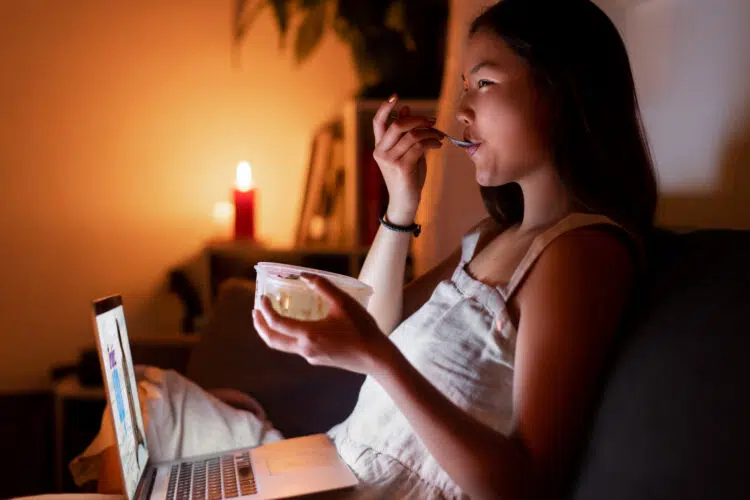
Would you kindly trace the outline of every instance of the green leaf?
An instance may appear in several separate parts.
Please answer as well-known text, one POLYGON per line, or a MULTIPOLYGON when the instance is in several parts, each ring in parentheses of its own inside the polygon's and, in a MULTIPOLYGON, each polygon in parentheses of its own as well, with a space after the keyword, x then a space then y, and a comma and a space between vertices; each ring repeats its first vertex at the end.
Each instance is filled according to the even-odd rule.
POLYGON ((406 30, 405 9, 404 4, 402 0, 397 0, 390 5, 386 13, 385 26, 396 31, 402 32, 406 30))
POLYGON ((299 0, 300 6, 306 9, 313 7, 315 7, 321 4, 326 3, 327 0, 299 0))
POLYGON ((355 36, 361 36, 361 34, 351 26, 349 24, 346 20, 337 16, 333 18, 332 27, 334 32, 340 39, 342 41, 350 46, 355 36))
POLYGON ((368 52, 366 40, 358 31, 356 36, 352 36, 350 40, 350 45, 352 56, 360 81, 364 85, 373 85, 378 83, 383 78, 373 59, 368 52))
POLYGON ((235 0, 235 7, 233 19, 233 37, 235 44, 242 40, 246 31, 246 26, 243 20, 243 15, 247 4, 247 0, 235 0))
POLYGON ((252 25, 258 17, 260 13, 268 4, 266 0, 256 0, 254 3, 249 0, 235 0, 235 9, 233 23, 233 38, 235 44, 239 44, 245 36, 252 25))
POLYGON ((304 19, 298 29, 295 44, 295 57, 298 64, 304 61, 311 54, 322 38, 326 16, 325 2, 321 3, 307 11, 304 19))
POLYGON ((293 0, 268 0, 273 9, 274 13, 280 33, 281 45, 283 46, 285 37, 288 30, 290 13, 289 7, 293 0))
POLYGON ((386 19, 386 14, 390 5, 395 0, 338 0, 336 15, 346 20, 348 24, 364 32, 365 31, 381 28, 384 24, 386 19))

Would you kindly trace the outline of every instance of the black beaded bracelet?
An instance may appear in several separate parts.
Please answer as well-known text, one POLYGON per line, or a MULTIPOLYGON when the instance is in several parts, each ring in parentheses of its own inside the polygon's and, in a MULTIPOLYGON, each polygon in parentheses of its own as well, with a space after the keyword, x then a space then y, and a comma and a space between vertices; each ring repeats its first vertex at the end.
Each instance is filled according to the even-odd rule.
POLYGON ((421 225, 414 223, 408 226, 401 226, 393 224, 389 222, 385 219, 385 214, 379 217, 380 223, 387 228, 394 231, 399 232, 408 232, 413 233, 415 237, 419 236, 421 232, 421 225))

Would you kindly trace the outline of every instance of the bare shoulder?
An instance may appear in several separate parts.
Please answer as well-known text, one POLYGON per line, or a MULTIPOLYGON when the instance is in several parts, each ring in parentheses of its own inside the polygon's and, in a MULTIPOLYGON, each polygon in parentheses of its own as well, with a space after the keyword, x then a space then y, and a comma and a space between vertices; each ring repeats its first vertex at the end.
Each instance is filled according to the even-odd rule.
MULTIPOLYGON (((532 321, 528 316, 543 316, 550 320, 555 318, 558 323, 568 322, 572 327, 574 323, 583 336, 587 330, 593 334, 606 324, 612 327, 615 319, 621 314, 630 294, 634 279, 635 264, 630 249, 622 236, 611 231, 594 228, 581 228, 573 230, 558 237, 544 250, 519 289, 514 305, 520 316, 526 316, 526 322, 532 321)), ((542 320, 538 317, 534 323, 542 320)))
POLYGON ((624 260, 630 260, 629 249, 625 241, 626 237, 624 231, 606 226, 599 227, 583 227, 566 232, 554 240, 540 258, 544 258, 545 254, 549 255, 560 254, 567 254, 591 257, 612 258, 620 258, 624 260))
POLYGON ((597 228, 584 227, 570 231, 556 238, 541 254, 536 264, 530 272, 526 283, 519 292, 520 296, 529 285, 539 284, 547 287, 552 287, 577 284, 595 288, 628 285, 634 270, 633 256, 623 234, 597 228))
POLYGON ((519 316, 524 312, 536 315, 546 311, 547 318, 554 315, 585 317, 587 322, 593 322, 594 316, 601 314, 608 316, 618 316, 628 299, 633 282, 635 266, 633 255, 623 235, 607 230, 587 227, 573 230, 558 237, 544 250, 520 287, 512 305, 519 316))
POLYGON ((627 243, 614 233, 592 228, 574 229, 558 237, 544 250, 519 290, 516 298, 519 317, 518 337, 515 355, 515 372, 513 396, 516 421, 514 433, 524 443, 536 471, 547 483, 556 484, 564 475, 568 462, 584 435, 585 423, 592 406, 595 384, 627 303, 632 286, 634 265, 627 243))

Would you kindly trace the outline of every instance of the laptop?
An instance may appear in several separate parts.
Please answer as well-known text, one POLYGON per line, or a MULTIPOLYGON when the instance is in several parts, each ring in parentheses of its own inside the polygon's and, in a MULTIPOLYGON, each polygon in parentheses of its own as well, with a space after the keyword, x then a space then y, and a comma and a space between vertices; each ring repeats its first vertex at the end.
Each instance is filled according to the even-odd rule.
POLYGON ((140 407, 121 296, 116 295, 94 301, 93 306, 94 327, 106 394, 112 410, 124 491, 128 500, 141 499, 172 500, 215 500, 231 498, 266 499, 287 498, 353 487, 358 483, 357 478, 339 456, 328 436, 319 434, 279 441, 251 448, 228 450, 217 453, 162 463, 150 462, 142 413, 140 407))

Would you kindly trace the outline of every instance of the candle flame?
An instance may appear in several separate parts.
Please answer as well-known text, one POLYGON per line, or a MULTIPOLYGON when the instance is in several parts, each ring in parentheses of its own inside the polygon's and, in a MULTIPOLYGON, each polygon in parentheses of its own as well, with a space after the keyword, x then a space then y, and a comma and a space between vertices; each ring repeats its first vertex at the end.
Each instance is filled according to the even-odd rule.
POLYGON ((248 192, 253 188, 252 171, 251 167, 249 163, 245 161, 238 163, 236 170, 236 187, 239 191, 244 192, 248 192))

